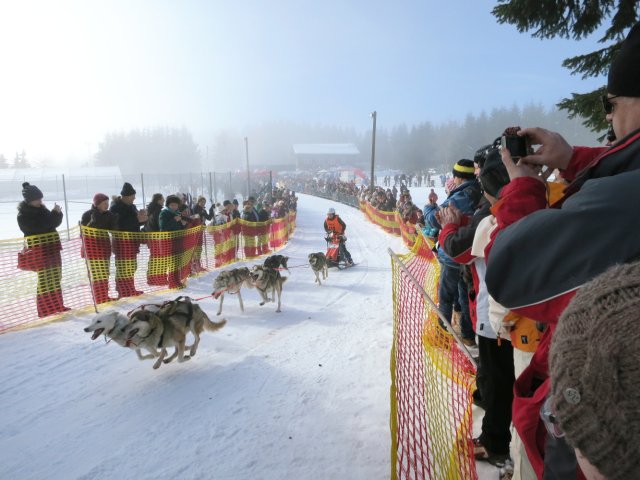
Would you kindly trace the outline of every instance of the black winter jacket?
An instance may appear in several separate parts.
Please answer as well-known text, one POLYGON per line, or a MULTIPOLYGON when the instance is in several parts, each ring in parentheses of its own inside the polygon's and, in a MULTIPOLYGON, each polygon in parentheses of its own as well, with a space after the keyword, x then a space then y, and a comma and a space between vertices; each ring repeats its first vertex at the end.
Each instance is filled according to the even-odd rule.
POLYGON ((163 207, 157 203, 149 203, 147 206, 148 219, 145 225, 144 231, 149 232, 156 232, 160 231, 159 218, 160 213, 163 207))
POLYGON ((133 204, 129 205, 123 202, 119 196, 113 203, 110 208, 110 212, 116 214, 118 219, 118 230, 122 231, 135 232, 140 231, 141 222, 139 222, 137 217, 138 211, 137 207, 133 204))
POLYGON ((25 237, 33 235, 55 232, 57 227, 61 224, 63 217, 63 213, 59 212, 51 211, 43 205, 39 207, 34 207, 23 201, 18 206, 18 212, 17 219, 19 228, 23 232, 25 237))

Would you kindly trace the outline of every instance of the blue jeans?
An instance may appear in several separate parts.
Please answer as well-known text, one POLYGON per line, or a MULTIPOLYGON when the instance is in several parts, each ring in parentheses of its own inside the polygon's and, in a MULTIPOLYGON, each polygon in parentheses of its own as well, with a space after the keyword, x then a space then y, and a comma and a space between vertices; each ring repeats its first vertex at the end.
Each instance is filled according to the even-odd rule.
POLYGON ((440 263, 441 267, 440 279, 438 292, 439 298, 439 309, 449 323, 451 323, 453 305, 457 298, 461 308, 461 333, 463 338, 471 339, 475 339, 475 334, 472 327, 469 311, 467 287, 460 275, 460 267, 451 265, 444 263, 440 263))

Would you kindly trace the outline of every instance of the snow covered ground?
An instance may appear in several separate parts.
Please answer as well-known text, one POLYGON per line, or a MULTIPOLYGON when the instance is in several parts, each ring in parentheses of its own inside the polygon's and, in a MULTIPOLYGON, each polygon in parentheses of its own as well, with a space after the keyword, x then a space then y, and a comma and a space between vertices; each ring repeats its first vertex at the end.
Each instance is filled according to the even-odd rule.
MULTIPOLYGON (((93 316, 79 315, 44 326, 0 336, 0 408, 3 416, 0 431, 0 478, 5 479, 268 479, 384 479, 390 476, 389 389, 389 358, 392 335, 391 281, 390 261, 385 249, 406 252, 401 241, 369 223, 356 209, 300 194, 297 229, 289 244, 280 252, 290 257, 291 273, 284 289, 282 314, 275 313, 274 303, 260 307, 257 291, 244 292, 245 314, 241 313, 236 297, 227 296, 222 316, 229 321, 221 331, 204 334, 196 357, 182 364, 172 363, 154 371, 150 361, 139 362, 133 352, 99 339, 93 342, 83 330, 93 316), (323 286, 315 286, 313 273, 306 266, 307 253, 326 250, 321 223, 328 207, 333 205, 347 224, 348 247, 358 266, 340 272, 333 269, 323 286)), ((179 292, 197 298, 210 294, 215 272, 190 282, 186 290, 179 292)), ((137 305, 172 298, 177 295, 147 295, 116 306, 125 313, 137 305)), ((199 302, 214 321, 217 304, 209 297, 199 302)), ((413 198, 422 206, 429 190, 417 188, 413 198)), ((496 470, 481 466, 481 478, 497 478, 496 470)))

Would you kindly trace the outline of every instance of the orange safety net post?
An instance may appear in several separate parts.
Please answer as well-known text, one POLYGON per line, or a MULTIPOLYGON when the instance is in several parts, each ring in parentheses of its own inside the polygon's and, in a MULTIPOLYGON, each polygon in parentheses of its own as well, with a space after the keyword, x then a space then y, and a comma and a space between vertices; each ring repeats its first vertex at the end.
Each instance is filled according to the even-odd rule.
POLYGON ((391 358, 391 432, 392 438, 391 461, 391 479, 477 479, 472 439, 472 394, 475 387, 475 370, 472 363, 440 324, 437 312, 425 296, 436 300, 439 264, 427 245, 419 235, 412 252, 398 257, 392 256, 393 286, 394 337, 391 358))

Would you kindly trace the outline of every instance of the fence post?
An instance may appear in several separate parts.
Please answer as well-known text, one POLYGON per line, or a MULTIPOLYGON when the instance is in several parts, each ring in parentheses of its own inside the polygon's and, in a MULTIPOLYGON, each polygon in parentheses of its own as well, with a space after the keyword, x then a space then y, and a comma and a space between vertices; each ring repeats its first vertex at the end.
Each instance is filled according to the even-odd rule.
POLYGON ((144 180, 143 173, 140 174, 141 182, 142 196, 143 200, 143 204, 142 208, 145 208, 146 204, 145 190, 144 185, 144 180))
POLYGON ((217 189, 216 174, 214 170, 213 175, 213 199, 214 203, 217 202, 217 189))
POLYGON ((86 247, 85 238, 82 231, 82 227, 81 222, 77 222, 80 230, 80 235, 82 243, 82 248, 84 252, 85 263, 89 280, 89 284, 93 303, 95 312, 98 313, 97 305, 93 285, 93 281, 90 270, 89 264, 89 260, 87 251, 86 247))
POLYGON ((65 209, 65 216, 67 228, 67 239, 70 240, 69 221, 69 217, 68 206, 66 188, 65 175, 63 174, 62 173, 63 190, 65 209))
POLYGON ((209 184, 210 200, 215 210, 215 202, 213 189, 212 184, 212 174, 213 173, 209 172, 209 184))

